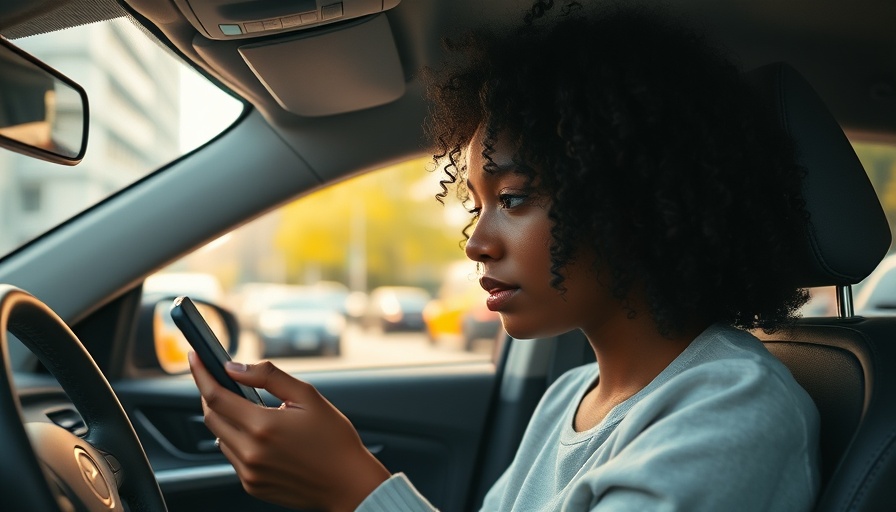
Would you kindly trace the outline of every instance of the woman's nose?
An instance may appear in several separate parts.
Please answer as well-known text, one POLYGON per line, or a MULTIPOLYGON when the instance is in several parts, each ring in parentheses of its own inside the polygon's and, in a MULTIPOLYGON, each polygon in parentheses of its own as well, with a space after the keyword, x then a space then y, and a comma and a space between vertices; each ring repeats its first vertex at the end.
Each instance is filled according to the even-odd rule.
POLYGON ((502 251, 499 237, 495 233, 494 227, 487 216, 483 214, 472 228, 470 235, 464 247, 466 256, 471 260, 478 262, 483 262, 500 259, 502 251))

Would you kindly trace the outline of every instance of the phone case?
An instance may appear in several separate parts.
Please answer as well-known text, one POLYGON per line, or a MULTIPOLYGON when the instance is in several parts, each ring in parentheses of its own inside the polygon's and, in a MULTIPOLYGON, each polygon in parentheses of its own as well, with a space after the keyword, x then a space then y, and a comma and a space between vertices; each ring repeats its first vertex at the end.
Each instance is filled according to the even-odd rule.
POLYGON ((226 361, 230 361, 231 357, 224 348, 189 297, 182 296, 175 299, 170 310, 171 317, 195 351, 197 355, 207 369, 219 384, 231 391, 238 394, 259 405, 265 406, 263 400, 254 388, 237 383, 226 372, 223 365, 226 361))

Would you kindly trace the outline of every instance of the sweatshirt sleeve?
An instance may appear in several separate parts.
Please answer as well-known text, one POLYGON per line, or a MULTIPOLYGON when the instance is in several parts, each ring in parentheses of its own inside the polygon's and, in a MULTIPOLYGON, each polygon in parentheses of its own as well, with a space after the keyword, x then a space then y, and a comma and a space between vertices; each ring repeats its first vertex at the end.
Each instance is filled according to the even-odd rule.
POLYGON ((406 476, 402 472, 393 475, 374 490, 357 508, 355 512, 437 512, 437 509, 430 504, 413 486, 406 476))

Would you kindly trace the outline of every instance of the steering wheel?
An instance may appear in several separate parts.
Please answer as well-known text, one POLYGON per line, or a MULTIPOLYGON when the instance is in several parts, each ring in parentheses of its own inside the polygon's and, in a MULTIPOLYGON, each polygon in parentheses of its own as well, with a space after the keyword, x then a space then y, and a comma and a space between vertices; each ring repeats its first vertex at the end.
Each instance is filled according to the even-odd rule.
POLYGON ((0 440, 4 456, 0 464, 0 508, 18 511, 125 511, 125 502, 132 512, 163 512, 167 510, 162 494, 145 453, 127 416, 108 382, 80 341, 60 317, 34 296, 12 285, 0 285, 0 388, 0 440), (50 422, 25 423, 13 381, 8 348, 8 332, 12 333, 32 351, 55 377, 83 418, 88 429, 84 438, 50 422))

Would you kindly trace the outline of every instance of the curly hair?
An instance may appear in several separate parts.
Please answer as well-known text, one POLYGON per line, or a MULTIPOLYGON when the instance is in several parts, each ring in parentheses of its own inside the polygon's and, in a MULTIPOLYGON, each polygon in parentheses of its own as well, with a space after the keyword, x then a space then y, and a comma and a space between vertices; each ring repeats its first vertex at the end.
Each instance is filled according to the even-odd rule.
POLYGON ((732 60, 665 11, 615 7, 593 12, 566 7, 555 16, 544 15, 554 2, 537 2, 521 27, 503 32, 476 32, 446 44, 452 59, 438 71, 426 70, 431 108, 427 129, 437 149, 433 159, 444 172, 438 199, 442 202, 452 186, 461 200, 468 198, 464 152, 477 129, 482 128, 486 162, 499 135, 514 147, 515 172, 525 175, 551 200, 548 213, 552 223, 551 284, 563 293, 564 268, 582 248, 594 252, 598 268, 609 269, 613 295, 623 301, 636 289, 646 297, 648 310, 661 334, 679 334, 694 321, 725 322, 739 327, 771 330, 792 319, 809 296, 794 284, 792 273, 799 263, 793 242, 802 238, 807 217, 801 192, 802 169, 796 163, 792 145, 732 60))

